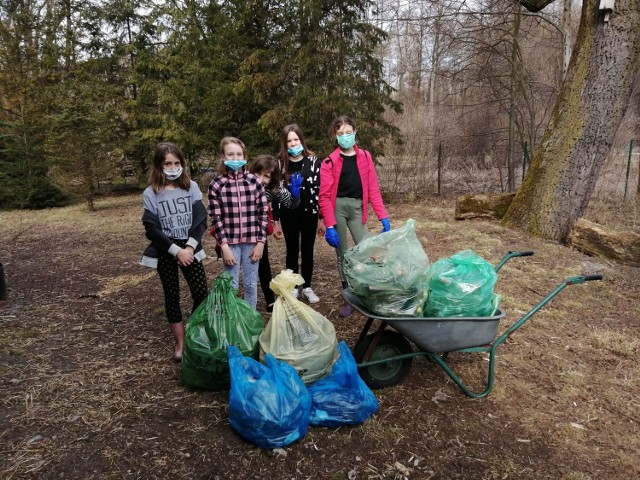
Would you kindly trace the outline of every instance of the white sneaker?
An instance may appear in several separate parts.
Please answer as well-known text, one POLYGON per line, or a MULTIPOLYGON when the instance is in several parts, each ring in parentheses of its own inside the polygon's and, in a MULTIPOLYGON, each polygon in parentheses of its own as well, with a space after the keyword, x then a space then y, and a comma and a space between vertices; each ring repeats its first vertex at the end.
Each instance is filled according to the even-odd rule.
POLYGON ((299 295, 299 289, 300 288, 296 287, 292 289, 291 293, 293 296, 293 297, 297 299, 299 295))
POLYGON ((320 301, 319 297, 315 294, 311 288, 312 287, 307 287, 309 288, 304 288, 302 292, 304 297, 308 302, 312 304, 317 303, 320 301))

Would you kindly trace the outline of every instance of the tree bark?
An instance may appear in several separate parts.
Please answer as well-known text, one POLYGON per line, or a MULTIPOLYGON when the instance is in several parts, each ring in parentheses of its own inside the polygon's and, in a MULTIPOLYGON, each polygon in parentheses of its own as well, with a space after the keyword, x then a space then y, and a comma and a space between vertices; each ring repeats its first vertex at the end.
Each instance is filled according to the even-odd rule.
POLYGON ((549 124, 535 153, 529 172, 503 220, 506 226, 522 229, 532 234, 565 242, 575 221, 582 215, 593 191, 598 174, 606 159, 616 132, 628 106, 634 79, 640 65, 640 0, 618 0, 608 22, 604 23, 604 14, 598 10, 599 0, 584 0, 579 31, 568 72, 549 124))
POLYGON ((457 197, 455 208, 455 220, 461 220, 479 218, 502 219, 514 198, 515 193, 508 193, 506 194, 478 195, 465 195, 457 197))

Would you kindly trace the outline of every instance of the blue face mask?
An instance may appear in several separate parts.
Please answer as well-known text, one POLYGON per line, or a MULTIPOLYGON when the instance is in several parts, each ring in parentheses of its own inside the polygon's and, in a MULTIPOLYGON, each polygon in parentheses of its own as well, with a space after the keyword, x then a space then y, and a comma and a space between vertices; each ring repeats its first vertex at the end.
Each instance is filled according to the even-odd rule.
POLYGON ((289 150, 288 151, 288 153, 293 157, 295 157, 299 155, 304 151, 304 147, 302 145, 298 145, 287 149, 289 150))
POLYGON ((346 134, 337 136, 337 142, 341 149, 346 150, 351 149, 355 144, 355 138, 356 134, 354 133, 350 133, 352 134, 346 134))
POLYGON ((246 165, 247 161, 245 160, 226 160, 224 163, 225 166, 230 169, 236 172, 246 165))

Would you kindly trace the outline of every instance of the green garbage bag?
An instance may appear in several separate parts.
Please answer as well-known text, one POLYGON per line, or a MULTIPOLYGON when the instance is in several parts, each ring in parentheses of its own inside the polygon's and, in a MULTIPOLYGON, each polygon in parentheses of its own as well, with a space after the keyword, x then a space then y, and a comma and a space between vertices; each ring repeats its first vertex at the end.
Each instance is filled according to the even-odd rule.
POLYGON ((429 295, 425 310, 425 317, 483 317, 490 316, 496 311, 499 300, 499 296, 494 297, 494 288, 498 277, 493 266, 472 250, 466 250, 457 253, 448 258, 441 259, 433 263, 431 270, 431 278, 429 295))
POLYGON ((259 348, 258 340, 265 326, 264 320, 260 313, 243 300, 238 297, 236 289, 231 287, 232 278, 226 271, 216 279, 206 300, 192 313, 186 324, 185 341, 181 366, 181 376, 183 384, 188 387, 212 390, 220 390, 229 389, 230 377, 226 347, 234 344, 244 356, 249 356, 257 359, 259 348))
POLYGON ((380 316, 388 317, 420 315, 428 294, 430 274, 429 259, 416 235, 414 219, 409 219, 403 227, 366 238, 344 254, 343 271, 353 293, 368 310, 380 316))

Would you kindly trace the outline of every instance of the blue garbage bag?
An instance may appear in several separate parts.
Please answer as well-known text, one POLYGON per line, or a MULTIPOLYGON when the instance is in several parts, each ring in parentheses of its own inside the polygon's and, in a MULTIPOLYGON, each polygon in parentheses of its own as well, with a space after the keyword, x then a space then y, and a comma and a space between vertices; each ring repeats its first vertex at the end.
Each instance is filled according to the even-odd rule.
POLYGON ((310 394, 294 368, 269 354, 265 356, 265 366, 252 358, 243 356, 237 347, 230 345, 227 349, 231 380, 229 399, 229 419, 231 427, 238 432, 243 439, 266 449, 271 449, 286 446, 303 437, 308 429, 311 404, 310 394))
POLYGON ((378 410, 379 404, 374 394, 359 376, 356 362, 346 342, 342 341, 337 346, 339 357, 329 374, 325 377, 308 386, 312 401, 311 408, 310 424, 315 426, 338 427, 344 425, 350 425, 361 424, 378 410))

